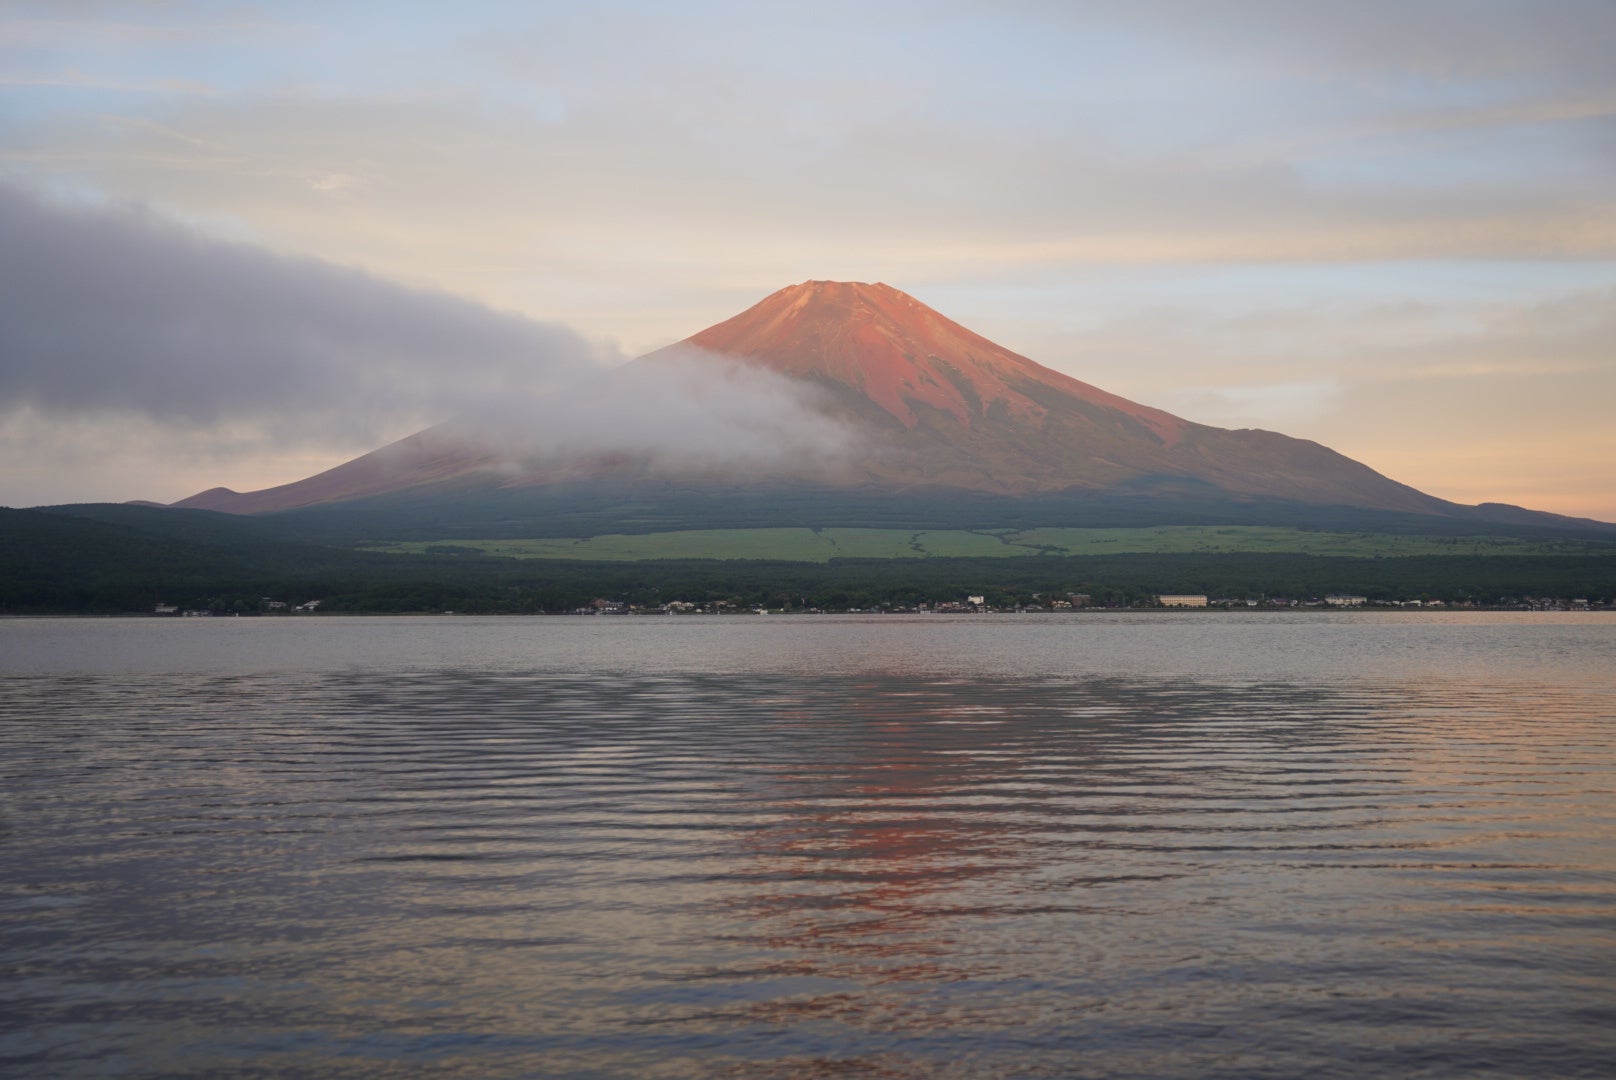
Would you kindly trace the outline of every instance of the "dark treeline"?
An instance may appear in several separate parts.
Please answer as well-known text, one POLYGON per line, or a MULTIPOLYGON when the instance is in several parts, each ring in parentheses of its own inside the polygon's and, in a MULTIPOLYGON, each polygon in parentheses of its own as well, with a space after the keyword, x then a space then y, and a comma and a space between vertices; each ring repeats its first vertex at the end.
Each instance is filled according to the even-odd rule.
MULTIPOLYGON (((384 539, 434 540, 593 536, 608 533, 645 533, 693 529, 788 527, 935 529, 1021 529, 1062 526, 1099 528, 1186 524, 1287 526, 1308 529, 1436 535, 1470 535, 1478 532, 1526 537, 1616 539, 1616 526, 1574 521, 1508 507, 1453 508, 1457 517, 1311 505, 1278 500, 1236 500, 1210 490, 1074 496, 1064 493, 1004 496, 938 490, 895 493, 792 485, 723 487, 641 481, 561 484, 532 488, 462 488, 452 484, 263 515, 254 519, 253 529, 275 531, 284 538, 338 544, 384 539)), ((134 507, 76 508, 104 515, 129 514, 134 507)))
POLYGON ((977 593, 998 607, 1082 591, 1100 605, 1147 601, 1157 593, 1204 593, 1212 597, 1305 599, 1342 591, 1380 600, 1427 598, 1488 604, 1528 597, 1585 598, 1599 603, 1616 597, 1616 557, 1594 555, 1374 558, 1344 558, 1281 554, 1131 554, 1088 557, 841 559, 825 564, 756 560, 668 560, 602 563, 454 555, 389 555, 264 539, 230 520, 207 514, 194 529, 181 517, 158 512, 161 530, 36 511, 0 510, 0 612, 15 614, 57 612, 103 613, 150 612, 158 602, 199 609, 256 611, 267 597, 293 605, 318 598, 322 611, 535 613, 571 610, 599 598, 652 607, 672 601, 797 608, 870 608, 953 601, 977 593))

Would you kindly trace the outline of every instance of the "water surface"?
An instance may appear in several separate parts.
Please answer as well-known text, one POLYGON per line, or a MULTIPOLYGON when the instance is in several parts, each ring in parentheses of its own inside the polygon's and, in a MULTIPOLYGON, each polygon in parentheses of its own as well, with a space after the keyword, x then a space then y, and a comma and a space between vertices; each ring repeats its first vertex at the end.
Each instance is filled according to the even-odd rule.
POLYGON ((1590 615, 1186 615, 915 618, 0 620, 0 1069, 23 1076, 248 1076, 1607 1076, 1616 1064, 1616 620, 1590 615))

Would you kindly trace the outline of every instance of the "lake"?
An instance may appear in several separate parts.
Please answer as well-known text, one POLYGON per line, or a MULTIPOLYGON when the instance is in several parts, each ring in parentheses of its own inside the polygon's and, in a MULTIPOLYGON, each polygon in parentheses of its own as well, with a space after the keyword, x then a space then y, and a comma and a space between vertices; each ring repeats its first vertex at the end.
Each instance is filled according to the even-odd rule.
POLYGON ((1616 1072, 1616 616, 1596 614, 1146 613, 1141 615, 0 620, 0 1072, 18 1076, 507 1077, 1609 1076, 1616 1072))

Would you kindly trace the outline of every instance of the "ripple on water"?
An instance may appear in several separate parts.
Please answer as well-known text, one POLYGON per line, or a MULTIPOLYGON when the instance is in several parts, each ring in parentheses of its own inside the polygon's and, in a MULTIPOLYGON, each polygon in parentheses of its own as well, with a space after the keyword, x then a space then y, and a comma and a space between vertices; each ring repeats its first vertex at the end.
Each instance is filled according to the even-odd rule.
POLYGON ((13 676, 0 685, 5 784, 0 885, 0 1062, 21 1074, 86 1075, 1069 1076, 1606 1075, 1616 1063, 1616 759, 1609 688, 1515 678, 1489 682, 992 674, 592 672, 455 670, 13 676))

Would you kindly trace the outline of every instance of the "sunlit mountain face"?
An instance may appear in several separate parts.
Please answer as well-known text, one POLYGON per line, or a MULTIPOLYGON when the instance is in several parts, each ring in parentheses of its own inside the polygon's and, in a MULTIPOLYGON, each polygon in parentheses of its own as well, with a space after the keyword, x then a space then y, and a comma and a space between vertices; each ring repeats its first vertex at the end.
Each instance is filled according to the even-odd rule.
POLYGON ((897 289, 881 284, 812 281, 781 290, 746 311, 640 361, 649 364, 697 349, 825 387, 843 414, 869 433, 870 452, 859 462, 860 480, 898 486, 920 484, 996 493, 1139 491, 1213 492, 1431 513, 1446 505, 1312 442, 1254 430, 1232 431, 1195 423, 1115 395, 1022 357, 963 327, 897 289))
POLYGON ((629 481, 640 478, 706 483, 805 482, 832 489, 1012 496, 1051 494, 1253 498, 1431 514, 1456 509, 1315 443, 1265 431, 1223 429, 1196 423, 1104 391, 1007 350, 886 284, 810 281, 780 290, 732 318, 639 359, 598 382, 587 404, 556 397, 489 421, 476 417, 453 420, 301 481, 248 494, 213 488, 177 505, 255 514, 409 492, 536 488, 558 483, 629 481), (602 413, 584 437, 561 421, 568 409, 602 413), (661 430, 656 422, 675 398, 692 406, 661 430), (701 402, 723 403, 703 416, 701 402))

